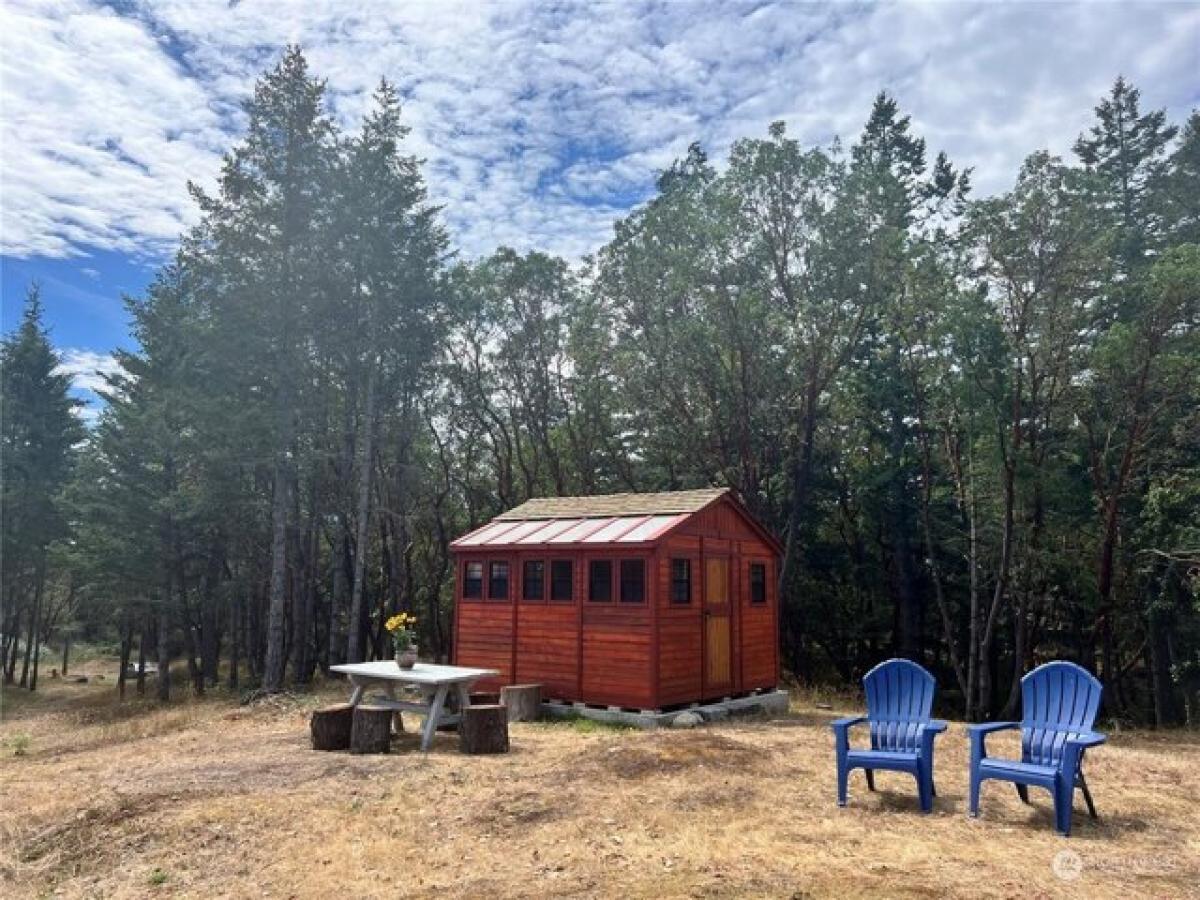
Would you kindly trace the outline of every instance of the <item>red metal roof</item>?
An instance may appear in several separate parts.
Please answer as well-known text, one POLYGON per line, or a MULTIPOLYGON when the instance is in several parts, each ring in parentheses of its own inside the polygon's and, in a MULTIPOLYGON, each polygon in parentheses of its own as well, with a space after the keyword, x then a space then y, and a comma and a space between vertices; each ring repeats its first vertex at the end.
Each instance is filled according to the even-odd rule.
POLYGON ((686 518, 687 514, 647 515, 520 521, 494 521, 452 542, 451 547, 485 547, 492 548, 546 544, 558 546, 616 543, 631 544, 651 542, 686 518))

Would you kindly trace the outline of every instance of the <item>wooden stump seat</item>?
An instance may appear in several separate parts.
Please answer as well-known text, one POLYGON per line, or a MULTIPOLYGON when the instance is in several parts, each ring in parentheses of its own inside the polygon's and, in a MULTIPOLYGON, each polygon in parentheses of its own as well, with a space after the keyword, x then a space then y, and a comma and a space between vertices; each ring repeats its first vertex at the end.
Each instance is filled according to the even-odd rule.
POLYGON ((310 722, 311 741, 313 750, 324 751, 347 750, 350 746, 354 707, 348 704, 339 704, 316 710, 312 714, 310 722))
POLYGON ((505 753, 509 751, 508 724, 507 710, 503 705, 491 704, 487 705, 471 705, 462 709, 459 730, 460 752, 467 754, 482 754, 505 753))
POLYGON ((361 754, 372 753, 388 753, 390 748, 391 730, 393 711, 390 707, 361 704, 353 708, 353 718, 349 748, 351 753, 361 754))
POLYGON ((505 685, 501 691, 501 703, 507 708, 508 722, 515 722, 536 721, 541 715, 541 684, 505 685))

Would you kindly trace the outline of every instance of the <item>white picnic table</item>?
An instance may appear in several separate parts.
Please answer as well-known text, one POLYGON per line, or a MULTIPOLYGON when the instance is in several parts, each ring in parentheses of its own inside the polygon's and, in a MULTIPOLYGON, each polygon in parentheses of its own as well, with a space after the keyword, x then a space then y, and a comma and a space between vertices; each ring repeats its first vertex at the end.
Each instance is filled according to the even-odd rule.
POLYGON ((330 666, 331 671, 347 675, 354 688, 349 701, 352 707, 362 702, 367 687, 381 686, 387 695, 382 698, 371 698, 371 704, 387 707, 397 712, 405 711, 424 716, 420 749, 426 752, 439 725, 459 723, 461 710, 470 704, 469 695, 470 687, 477 679, 500 674, 498 670, 473 668, 417 662, 411 669, 403 669, 390 660, 330 666), (403 700, 396 697, 395 689, 397 685, 412 685, 421 689, 422 700, 403 700), (444 708, 451 687, 457 691, 459 713, 445 713, 444 708))

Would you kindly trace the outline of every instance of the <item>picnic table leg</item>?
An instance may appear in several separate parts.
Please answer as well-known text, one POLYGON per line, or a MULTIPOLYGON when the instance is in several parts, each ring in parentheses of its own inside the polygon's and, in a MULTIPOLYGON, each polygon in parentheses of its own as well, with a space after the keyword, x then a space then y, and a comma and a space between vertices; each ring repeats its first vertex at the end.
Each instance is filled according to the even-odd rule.
POLYGON ((353 690, 349 702, 350 706, 357 706, 361 701, 365 689, 366 683, 356 675, 350 675, 350 681, 353 686, 353 690))
POLYGON ((470 705, 470 686, 464 682, 457 683, 458 709, 460 716, 464 713, 466 707, 470 705))
POLYGON ((429 709, 423 729, 420 749, 424 752, 428 750, 439 721, 448 691, 448 685, 439 685, 429 709))
MULTIPOLYGON (((393 715, 393 723, 394 729, 397 734, 404 734, 405 732, 401 711, 396 710, 393 715)), ((396 683, 390 680, 385 683, 385 691, 389 700, 396 701, 396 683)))

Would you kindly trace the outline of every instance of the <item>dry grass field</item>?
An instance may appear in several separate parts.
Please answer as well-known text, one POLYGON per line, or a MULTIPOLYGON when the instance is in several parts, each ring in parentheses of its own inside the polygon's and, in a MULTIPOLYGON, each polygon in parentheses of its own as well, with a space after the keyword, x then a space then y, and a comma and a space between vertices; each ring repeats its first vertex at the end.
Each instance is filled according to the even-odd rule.
POLYGON ((1033 791, 1034 807, 1022 807, 1010 785, 985 785, 982 819, 965 817, 967 741, 959 726, 939 740, 937 809, 922 817, 910 778, 880 772, 876 795, 854 774, 849 808, 836 808, 830 718, 850 709, 837 701, 833 712, 816 708, 813 697, 797 697, 789 717, 772 721, 742 720, 689 731, 636 732, 563 723, 515 725, 509 756, 460 757, 454 735, 439 735, 432 753, 420 755, 410 734, 395 740, 392 755, 370 757, 317 753, 308 749, 307 710, 344 691, 335 684, 314 695, 243 706, 222 697, 157 709, 151 704, 116 705, 110 679, 83 685, 47 681, 37 697, 6 691, 0 737, 0 897, 168 897, 795 897, 1200 897, 1200 738, 1194 735, 1120 734, 1089 759, 1089 779, 1103 820, 1093 825, 1078 802, 1075 834, 1067 840, 1054 836, 1048 795, 1033 791))

